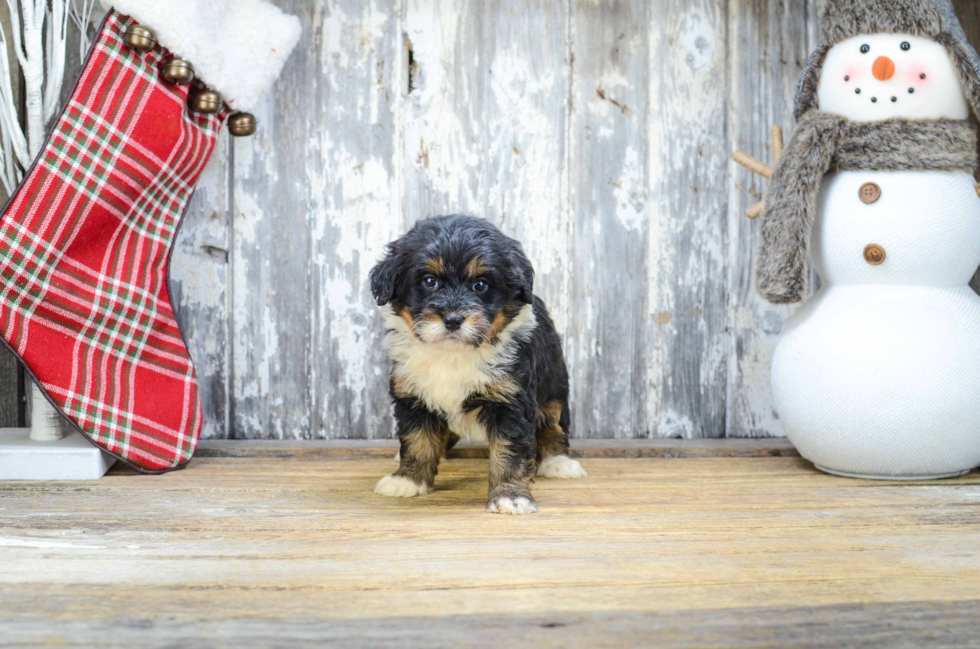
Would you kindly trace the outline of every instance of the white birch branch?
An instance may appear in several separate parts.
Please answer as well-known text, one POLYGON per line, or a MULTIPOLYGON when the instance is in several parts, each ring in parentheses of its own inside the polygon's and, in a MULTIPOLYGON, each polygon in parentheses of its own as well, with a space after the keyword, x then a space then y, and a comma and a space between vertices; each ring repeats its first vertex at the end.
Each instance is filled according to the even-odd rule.
POLYGON ((13 73, 7 51, 8 44, 6 35, 0 23, 0 129, 3 155, 2 176, 2 180, 8 196, 12 193, 15 186, 19 183, 21 176, 18 160, 28 159, 26 138, 20 125, 14 98, 12 78, 13 73))
MULTIPOLYGON (((0 126, 5 136, 5 144, 9 139, 10 147, 4 147, 7 166, 13 165, 16 170, 18 162, 21 166, 30 163, 26 137, 20 123, 11 75, 15 73, 10 63, 7 51, 7 37, 0 24, 0 36, 3 42, 0 48, 0 61, 3 67, 0 71, 0 126)), ((10 10, 13 35, 13 49, 19 63, 22 52, 20 42, 20 24, 19 15, 15 7, 7 0, 8 7, 10 10)), ((19 171, 12 174, 7 174, 5 180, 14 185, 21 179, 19 171)))
POLYGON ((44 132, 43 109, 44 56, 43 47, 43 25, 46 12, 44 0, 24 0, 22 5, 18 0, 6 0, 11 15, 14 49, 24 78, 27 109, 27 157, 18 160, 22 168, 27 168, 36 154, 40 151, 44 132))
POLYGON ((89 31, 96 0, 76 0, 72 0, 68 13, 79 31, 79 58, 83 61, 88 51, 90 42, 89 31), (77 7, 80 1, 81 7, 77 7))
POLYGON ((43 121, 46 125, 54 115, 59 103, 64 77, 66 58, 67 31, 70 11, 66 4, 66 0, 50 0, 50 4, 47 35, 47 65, 45 87, 43 99, 43 121))
POLYGON ((40 152, 44 138, 43 97, 44 75, 44 50, 43 27, 46 13, 45 0, 25 0, 23 4, 23 40, 25 59, 21 63, 25 86, 28 148, 31 160, 21 162, 26 169, 40 152))

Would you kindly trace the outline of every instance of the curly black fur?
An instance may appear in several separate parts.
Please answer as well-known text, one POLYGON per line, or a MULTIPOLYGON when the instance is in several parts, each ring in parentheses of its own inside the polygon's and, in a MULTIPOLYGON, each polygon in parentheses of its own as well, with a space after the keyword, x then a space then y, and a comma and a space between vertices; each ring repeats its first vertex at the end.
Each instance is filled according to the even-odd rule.
POLYGON ((401 466, 393 476, 413 481, 424 494, 432 489, 440 458, 454 436, 477 432, 485 434, 490 447, 490 487, 487 508, 495 512, 503 499, 527 499, 529 507, 536 509, 528 487, 539 461, 568 453, 568 376, 558 335, 543 302, 533 295, 534 270, 519 244, 485 220, 464 216, 449 216, 421 220, 405 235, 388 246, 386 257, 371 271, 371 290, 379 305, 391 304, 385 344, 393 362, 391 388, 401 448, 401 466))

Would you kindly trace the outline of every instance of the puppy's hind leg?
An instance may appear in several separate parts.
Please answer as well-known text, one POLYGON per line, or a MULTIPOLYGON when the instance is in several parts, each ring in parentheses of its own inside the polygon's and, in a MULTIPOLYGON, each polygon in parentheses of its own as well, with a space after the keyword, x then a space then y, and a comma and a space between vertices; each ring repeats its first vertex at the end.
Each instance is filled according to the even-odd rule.
POLYGON ((537 476, 544 478, 585 478, 587 474, 578 461, 569 457, 569 445, 568 432, 569 418, 567 409, 561 401, 551 400, 538 408, 537 415, 536 446, 537 476))
POLYGON ((446 441, 444 423, 437 415, 429 411, 419 401, 397 400, 395 404, 395 413, 400 444, 400 465, 398 470, 380 480, 375 487, 374 492, 385 496, 402 497, 410 497, 432 493, 440 459, 444 453, 446 441))

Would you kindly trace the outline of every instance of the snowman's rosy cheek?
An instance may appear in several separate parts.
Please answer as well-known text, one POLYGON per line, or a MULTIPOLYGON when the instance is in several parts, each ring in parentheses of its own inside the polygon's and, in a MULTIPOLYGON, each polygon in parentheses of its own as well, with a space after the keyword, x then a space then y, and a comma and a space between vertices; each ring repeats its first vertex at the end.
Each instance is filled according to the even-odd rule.
POLYGON ((909 67, 907 74, 907 80, 911 88, 921 89, 929 85, 931 76, 926 68, 921 65, 913 65, 909 67))
POLYGON ((855 64, 851 64, 844 67, 842 79, 846 83, 859 83, 862 79, 863 76, 861 67, 855 64))

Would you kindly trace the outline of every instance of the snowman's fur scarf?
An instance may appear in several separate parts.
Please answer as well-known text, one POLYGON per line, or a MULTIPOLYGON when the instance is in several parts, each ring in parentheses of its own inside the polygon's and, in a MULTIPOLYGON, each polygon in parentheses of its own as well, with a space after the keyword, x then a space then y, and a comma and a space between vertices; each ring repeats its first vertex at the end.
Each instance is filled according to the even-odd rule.
POLYGON ((812 109, 801 120, 776 168, 765 198, 756 275, 757 291, 771 303, 792 303, 801 301, 807 296, 808 252, 821 180, 828 171, 857 171, 866 170, 903 171, 914 170, 975 172, 977 164, 977 139, 974 124, 965 120, 917 120, 895 119, 871 123, 856 123, 839 116, 812 109))
POLYGON ((937 119, 933 120, 912 120, 897 118, 879 122, 861 123, 845 121, 836 132, 837 140, 831 167, 835 171, 938 171, 975 173, 977 165, 977 137, 975 125, 968 120, 937 119))

